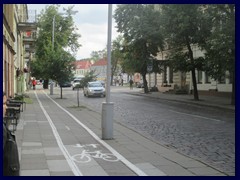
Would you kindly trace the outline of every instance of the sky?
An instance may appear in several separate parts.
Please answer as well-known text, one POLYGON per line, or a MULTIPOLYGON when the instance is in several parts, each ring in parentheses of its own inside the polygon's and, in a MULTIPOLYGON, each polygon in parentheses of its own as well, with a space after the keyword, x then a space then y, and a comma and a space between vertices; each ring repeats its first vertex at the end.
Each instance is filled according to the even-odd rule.
MULTIPOLYGON (((76 59, 78 60, 82 59, 89 58, 92 51, 99 51, 104 49, 107 45, 108 22, 108 5, 106 4, 75 4, 73 10, 73 11, 77 11, 79 12, 74 15, 73 16, 75 25, 77 26, 78 30, 77 32, 82 35, 79 39, 79 43, 82 45, 79 49, 76 55, 76 59)), ((40 10, 45 9, 46 5, 50 5, 48 4, 28 4, 28 9, 32 11, 32 10, 36 10, 38 15, 42 11, 40 10)), ((112 20, 112 42, 119 34, 115 28, 116 24, 114 18, 112 20)), ((61 4, 60 9, 59 7, 60 13, 64 7, 72 6, 74 4, 61 4)), ((113 15, 116 8, 116 5, 113 5, 113 15)))

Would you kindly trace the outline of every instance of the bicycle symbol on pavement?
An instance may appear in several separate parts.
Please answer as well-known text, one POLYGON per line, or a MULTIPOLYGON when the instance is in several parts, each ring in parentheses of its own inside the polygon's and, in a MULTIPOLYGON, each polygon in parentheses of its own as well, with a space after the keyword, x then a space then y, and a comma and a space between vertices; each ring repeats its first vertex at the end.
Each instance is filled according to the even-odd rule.
MULTIPOLYGON (((70 158, 73 158, 71 159, 79 163, 86 163, 91 161, 91 158, 102 159, 106 161, 113 162, 119 161, 118 156, 117 158, 114 154, 108 153, 102 153, 101 150, 97 150, 93 151, 83 149, 81 153, 79 154, 74 155, 70 158)), ((77 147, 84 148, 88 147, 92 147, 96 149, 99 144, 91 144, 83 145, 77 144, 77 145, 73 147, 77 147)))

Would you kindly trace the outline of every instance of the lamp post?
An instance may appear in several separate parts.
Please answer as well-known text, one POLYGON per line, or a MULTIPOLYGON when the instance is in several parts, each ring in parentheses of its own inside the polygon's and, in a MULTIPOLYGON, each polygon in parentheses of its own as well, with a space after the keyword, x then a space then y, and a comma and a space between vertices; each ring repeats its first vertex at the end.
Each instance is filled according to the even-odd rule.
POLYGON ((102 139, 106 140, 111 139, 113 139, 113 114, 114 106, 113 102, 110 102, 110 86, 111 68, 111 44, 112 26, 112 4, 109 4, 108 7, 108 32, 107 51, 107 75, 106 94, 106 102, 103 102, 102 107, 102 139))
MULTIPOLYGON (((56 13, 53 17, 52 32, 52 49, 54 52, 54 40, 55 34, 54 36, 55 30, 55 21, 56 13)), ((50 85, 50 95, 53 95, 53 80, 52 83, 50 85)), ((74 14, 73 15, 77 13, 79 11, 71 11, 70 14, 74 14)), ((57 15, 63 15, 67 13, 65 13, 60 13, 57 15)))
MULTIPOLYGON (((55 25, 55 19, 56 13, 53 18, 52 29, 52 49, 54 52, 54 39, 55 25)), ((50 87, 50 95, 53 95, 53 82, 51 82, 50 87)))

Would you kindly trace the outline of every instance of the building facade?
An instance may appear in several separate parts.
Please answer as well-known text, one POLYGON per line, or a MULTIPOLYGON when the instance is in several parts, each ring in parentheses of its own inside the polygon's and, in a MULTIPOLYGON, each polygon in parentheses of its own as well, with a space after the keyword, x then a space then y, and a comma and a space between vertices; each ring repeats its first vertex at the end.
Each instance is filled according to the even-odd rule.
MULTIPOLYGON (((164 66, 166 67, 163 67, 163 71, 161 74, 155 73, 151 73, 147 75, 148 85, 149 87, 153 87, 156 86, 160 92, 174 91, 179 90, 184 90, 188 93, 192 93, 193 89, 192 81, 192 77, 190 72, 173 72, 172 68, 168 66, 164 66)), ((224 77, 220 80, 215 80, 209 77, 206 72, 196 70, 195 72, 196 76, 197 84, 198 91, 203 94, 208 94, 209 92, 213 93, 214 92, 218 92, 222 93, 229 94, 232 92, 232 86, 231 77, 229 72, 226 72, 225 77, 224 77)), ((204 52, 199 49, 196 45, 192 45, 193 54, 194 58, 202 57, 204 56, 204 52)), ((166 51, 157 56, 158 61, 167 61, 167 60, 166 56, 168 52, 166 51)))
POLYGON ((105 58, 98 60, 98 61, 93 64, 92 63, 91 70, 95 71, 95 75, 97 75, 97 80, 102 81, 106 81, 107 77, 106 78, 107 72, 107 58, 105 58))
POLYGON ((32 32, 36 32, 37 27, 35 18, 35 22, 28 22, 29 18, 28 9, 26 4, 3 4, 3 90, 7 96, 13 96, 16 94, 20 94, 24 93, 27 89, 28 78, 27 77, 29 73, 28 61, 33 51, 28 51, 27 48, 33 48, 34 42, 32 41, 30 42, 25 38, 27 33, 32 32))
POLYGON ((75 68, 74 77, 81 77, 79 76, 83 77, 89 72, 90 72, 91 65, 92 65, 91 61, 87 60, 78 60, 80 61, 75 61, 75 68))

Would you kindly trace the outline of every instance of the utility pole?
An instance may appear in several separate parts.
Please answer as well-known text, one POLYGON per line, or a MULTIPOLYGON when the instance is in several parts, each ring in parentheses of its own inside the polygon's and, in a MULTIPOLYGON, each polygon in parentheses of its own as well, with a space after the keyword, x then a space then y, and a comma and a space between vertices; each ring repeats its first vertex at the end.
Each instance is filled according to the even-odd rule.
POLYGON ((106 94, 106 102, 103 102, 102 107, 102 139, 106 140, 113 139, 113 119, 114 103, 112 102, 110 102, 110 91, 111 65, 111 45, 112 27, 112 4, 109 4, 108 7, 108 31, 107 50, 107 75, 106 94))

